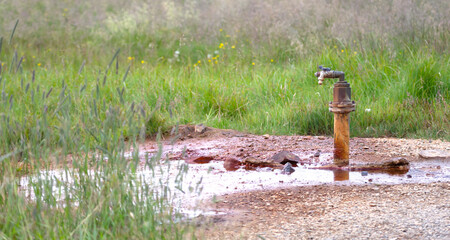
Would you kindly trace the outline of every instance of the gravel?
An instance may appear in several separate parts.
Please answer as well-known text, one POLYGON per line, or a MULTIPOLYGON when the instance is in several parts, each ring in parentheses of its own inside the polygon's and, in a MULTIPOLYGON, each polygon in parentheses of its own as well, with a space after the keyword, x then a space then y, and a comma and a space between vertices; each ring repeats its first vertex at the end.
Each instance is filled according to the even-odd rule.
POLYGON ((233 213, 225 216, 218 223, 210 225, 206 224, 198 230, 198 237, 208 239, 450 239, 450 187, 448 183, 381 185, 371 184, 359 186, 326 184, 326 185, 300 187, 270 191, 258 191, 222 196, 213 207, 233 213))

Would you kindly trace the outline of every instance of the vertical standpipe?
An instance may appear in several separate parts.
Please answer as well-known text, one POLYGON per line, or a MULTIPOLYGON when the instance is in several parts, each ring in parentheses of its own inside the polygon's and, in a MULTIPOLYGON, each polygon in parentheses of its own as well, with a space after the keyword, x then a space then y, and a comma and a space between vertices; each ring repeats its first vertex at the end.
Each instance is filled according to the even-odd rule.
POLYGON ((355 102, 351 100, 351 91, 350 84, 345 81, 345 73, 338 71, 333 71, 328 68, 319 67, 322 71, 314 73, 318 78, 320 86, 325 78, 339 78, 338 82, 334 84, 333 93, 333 101, 329 103, 329 111, 334 113, 334 165, 340 167, 349 166, 349 142, 350 138, 349 119, 349 113, 355 111, 355 102))

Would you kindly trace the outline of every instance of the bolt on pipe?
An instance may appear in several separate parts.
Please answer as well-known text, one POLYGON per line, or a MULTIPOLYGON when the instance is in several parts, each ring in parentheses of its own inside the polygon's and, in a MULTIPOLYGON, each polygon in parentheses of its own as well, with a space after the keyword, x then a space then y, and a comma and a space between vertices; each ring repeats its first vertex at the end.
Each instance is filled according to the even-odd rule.
POLYGON ((337 78, 340 80, 334 84, 333 93, 333 100, 329 104, 329 111, 334 113, 334 164, 339 167, 349 166, 349 142, 350 138, 349 117, 349 113, 355 111, 356 107, 355 102, 351 100, 351 91, 350 84, 345 81, 345 73, 340 71, 336 71, 319 66, 320 71, 315 73, 315 76, 318 77, 318 84, 321 86, 325 78, 337 78))

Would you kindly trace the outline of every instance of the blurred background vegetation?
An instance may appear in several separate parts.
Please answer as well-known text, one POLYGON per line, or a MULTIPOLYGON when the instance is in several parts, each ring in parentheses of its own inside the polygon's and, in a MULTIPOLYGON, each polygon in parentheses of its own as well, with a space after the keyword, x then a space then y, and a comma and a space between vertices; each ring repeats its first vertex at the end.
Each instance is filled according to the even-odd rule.
MULTIPOLYGON (((449 30, 449 1, 397 0, 370 1, 342 0, 302 1, 268 1, 246 0, 209 1, 199 0, 135 1, 111 0, 87 1, 27 0, 23 1, 2 1, 0 8, 0 35, 4 39, 1 53, 3 104, 0 110, 3 117, 3 152, 11 151, 20 139, 29 139, 28 131, 37 124, 28 120, 33 115, 41 117, 39 108, 58 109, 58 99, 70 94, 71 100, 67 112, 71 117, 71 126, 83 126, 83 115, 88 111, 86 103, 95 92, 104 91, 103 106, 125 102, 158 109, 147 124, 147 135, 155 134, 158 128, 166 129, 178 123, 204 123, 212 127, 231 128, 256 133, 285 134, 332 134, 332 114, 327 111, 332 85, 330 81, 324 86, 318 86, 313 74, 319 64, 345 72, 353 90, 353 98, 357 103, 357 111, 352 114, 351 136, 376 137, 381 136, 435 138, 449 139, 449 30), (27 83, 46 95, 46 100, 31 108, 30 97, 24 94, 27 83), (5 126, 22 126, 7 134, 5 126), (18 25, 10 42, 11 33, 18 19, 18 25), (119 48, 119 53, 112 64, 111 59, 119 48)), ((46 120, 56 129, 63 124, 56 113, 46 120)), ((71 139, 85 138, 93 135, 73 128, 71 139)), ((48 145, 61 147, 59 132, 47 135, 55 137, 48 145)), ((99 109, 100 118, 105 119, 107 107, 99 109)), ((130 130, 122 129, 126 136, 130 130)))

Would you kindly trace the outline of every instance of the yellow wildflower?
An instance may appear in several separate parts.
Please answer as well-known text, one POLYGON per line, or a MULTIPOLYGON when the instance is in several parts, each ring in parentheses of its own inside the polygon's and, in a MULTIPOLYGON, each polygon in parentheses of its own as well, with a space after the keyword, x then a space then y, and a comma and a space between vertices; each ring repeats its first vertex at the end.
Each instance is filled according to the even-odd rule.
POLYGON ((233 46, 230 48, 235 49, 235 45, 231 45, 233 46))
POLYGON ((357 53, 355 50, 354 54, 356 55, 357 53))
POLYGON ((271 62, 274 62, 273 58, 272 60, 271 58, 271 62))
POLYGON ((342 48, 341 52, 343 53, 344 51, 342 48))
POLYGON ((220 32, 224 31, 222 30, 224 29, 219 29, 220 32))
POLYGON ((216 59, 215 64, 218 64, 218 61, 216 59))
POLYGON ((32 58, 35 58, 35 56, 32 56, 32 58))
POLYGON ((38 63, 37 66, 41 66, 41 63, 38 63))
POLYGON ((252 62, 252 65, 255 66, 255 62, 252 62))
POLYGON ((198 64, 202 63, 200 62, 202 61, 198 60, 198 64))
POLYGON ((222 43, 220 43, 219 48, 223 48, 224 44, 222 43))
POLYGON ((142 60, 141 63, 144 64, 145 62, 146 61, 142 60))
POLYGON ((207 61, 211 63, 211 59, 207 59, 209 60, 207 61))

